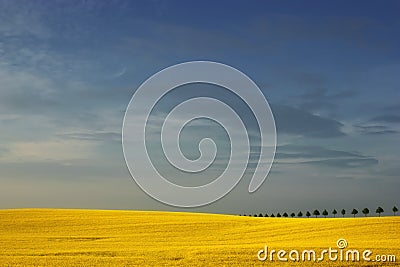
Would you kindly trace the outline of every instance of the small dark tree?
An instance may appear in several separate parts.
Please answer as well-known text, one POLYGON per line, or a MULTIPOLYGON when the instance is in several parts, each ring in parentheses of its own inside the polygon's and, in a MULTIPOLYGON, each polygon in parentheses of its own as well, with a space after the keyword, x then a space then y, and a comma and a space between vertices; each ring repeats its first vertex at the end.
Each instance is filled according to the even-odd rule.
POLYGON ((254 217, 257 217, 257 214, 254 214, 254 217))
POLYGON ((392 209, 394 216, 396 215, 396 212, 398 212, 398 209, 395 205, 392 209))
POLYGON ((263 215, 261 213, 257 216, 259 217, 263 217, 263 215))
POLYGON ((269 217, 267 213, 263 216, 265 217, 269 217))
POLYGON ((332 212, 332 213, 334 216, 335 219, 337 212, 335 208, 332 212))
POLYGON ((369 209, 368 208, 364 208, 362 211, 362 212, 365 216, 366 217, 369 213, 369 209))
POLYGON ((281 217, 281 214, 279 213, 277 213, 277 217, 281 217))
POLYGON ((312 215, 311 214, 308 210, 306 213, 307 218, 308 218, 312 215))
POLYGON ((303 215, 303 214, 300 210, 299 213, 297 215, 298 217, 302 217, 303 215))
POLYGON ((317 216, 316 217, 316 219, 318 215, 319 217, 320 213, 317 209, 313 211, 313 215, 317 216))
POLYGON ((283 218, 284 216, 285 218, 289 216, 288 215, 285 211, 283 214, 283 218))
POLYGON ((353 209, 351 213, 354 217, 355 219, 355 215, 358 214, 358 210, 357 209, 353 209))
POLYGON ((324 211, 323 210, 322 214, 326 219, 326 217, 328 214, 327 210, 325 208, 324 211))
POLYGON ((344 217, 346 213, 345 209, 342 209, 341 211, 342 217, 344 217))
POLYGON ((276 216, 272 213, 270 217, 274 217, 276 216))
POLYGON ((383 208, 379 206, 376 210, 377 211, 375 212, 379 214, 379 218, 381 214, 382 213, 384 212, 383 208))
POLYGON ((295 217, 295 213, 292 212, 290 215, 293 219, 295 217))

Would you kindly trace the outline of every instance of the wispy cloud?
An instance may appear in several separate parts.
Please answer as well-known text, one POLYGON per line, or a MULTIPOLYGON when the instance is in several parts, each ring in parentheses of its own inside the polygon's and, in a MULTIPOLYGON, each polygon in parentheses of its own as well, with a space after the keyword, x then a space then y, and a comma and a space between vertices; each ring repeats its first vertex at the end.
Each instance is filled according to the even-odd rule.
POLYGON ((366 126, 361 125, 357 125, 355 126, 360 133, 370 135, 376 135, 389 134, 393 134, 398 133, 398 131, 383 125, 364 125, 366 126))
POLYGON ((327 118, 322 117, 300 109, 284 105, 273 105, 272 108, 277 126, 277 131, 281 133, 304 136, 310 137, 327 138, 344 136, 345 134, 341 129, 343 125, 342 123, 333 119, 327 118))
POLYGON ((26 162, 57 162, 67 164, 69 161, 82 160, 94 157, 93 156, 95 144, 76 140, 65 141, 63 140, 47 140, 49 141, 35 142, 23 142, 11 143, 9 144, 6 152, 0 158, 1 162, 17 162, 21 163, 26 162))
POLYGON ((383 115, 377 116, 371 119, 371 121, 378 122, 396 123, 400 123, 400 117, 399 115, 387 114, 388 115, 383 115))
POLYGON ((44 17, 41 8, 38 8, 38 3, 34 3, 30 1, 17 1, 19 2, 2 0, 0 3, 0 21, 3 21, 0 25, 0 35, 10 38, 15 37, 32 37, 41 39, 50 37, 50 33, 48 28, 43 20, 44 17))
POLYGON ((357 152, 330 149, 319 146, 295 145, 288 145, 278 146, 276 156, 276 164, 303 164, 320 165, 332 167, 347 168, 367 166, 373 165, 378 163, 377 159, 371 156, 362 155, 361 153, 357 152))
POLYGON ((98 131, 100 132, 93 131, 95 132, 79 132, 67 133, 59 134, 58 136, 65 139, 81 140, 94 141, 112 142, 116 142, 121 143, 121 133, 119 132, 104 132, 98 131))

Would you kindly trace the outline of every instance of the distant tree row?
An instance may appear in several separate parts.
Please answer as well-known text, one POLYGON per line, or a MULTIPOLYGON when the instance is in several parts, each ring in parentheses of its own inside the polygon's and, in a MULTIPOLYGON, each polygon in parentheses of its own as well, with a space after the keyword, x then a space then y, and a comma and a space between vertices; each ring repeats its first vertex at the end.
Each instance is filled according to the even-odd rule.
MULTIPOLYGON (((273 213, 269 215, 267 213, 263 215, 262 213, 258 214, 250 215, 243 214, 243 216, 265 217, 289 217, 288 213, 284 212, 282 215, 278 212, 275 216, 273 213)), ((305 216, 308 218, 313 215, 317 218, 317 217, 321 215, 320 211, 316 208, 311 215, 310 211, 306 211, 305 216)), ((379 216, 380 218, 381 213, 385 213, 383 208, 379 206, 375 212, 380 215, 379 216)), ((361 212, 367 217, 370 212, 369 208, 364 208, 361 212)), ((351 211, 351 215, 352 214, 354 218, 359 212, 356 208, 351 211)), ((322 215, 326 218, 329 214, 329 213, 325 208, 322 212, 322 215)), ((392 209, 393 215, 395 216, 398 211, 398 209, 395 205, 392 209)), ((338 213, 338 212, 335 208, 331 213, 334 217, 335 218, 338 213)), ((340 212, 343 218, 346 214, 346 210, 342 209, 340 212)), ((297 217, 303 217, 303 214, 300 210, 297 214, 297 217)), ((290 217, 294 218, 296 215, 293 211, 291 214, 290 212, 290 217)))

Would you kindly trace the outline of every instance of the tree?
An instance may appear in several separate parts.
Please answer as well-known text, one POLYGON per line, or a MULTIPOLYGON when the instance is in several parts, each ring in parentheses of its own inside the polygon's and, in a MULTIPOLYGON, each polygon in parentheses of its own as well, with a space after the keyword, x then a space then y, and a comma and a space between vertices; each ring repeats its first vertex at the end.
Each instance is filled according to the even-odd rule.
POLYGON ((254 214, 254 217, 257 217, 257 214, 254 214))
POLYGON ((323 210, 322 215, 326 216, 325 217, 325 219, 328 214, 327 210, 325 208, 324 211, 323 210))
POLYGON ((308 218, 312 215, 311 214, 308 210, 306 213, 307 218, 308 218))
POLYGON ((288 215, 285 211, 283 214, 283 217, 287 218, 288 216, 288 215))
POLYGON ((343 218, 346 213, 345 209, 342 209, 341 212, 343 218))
POLYGON ((358 214, 358 210, 357 209, 353 209, 351 213, 355 218, 355 215, 358 214))
POLYGON ((395 205, 392 209, 392 210, 394 214, 395 217, 396 213, 397 211, 398 213, 398 209, 395 205))
POLYGON ((332 212, 332 213, 334 216, 335 219, 337 212, 335 208, 332 212))
POLYGON ((316 219, 318 215, 319 217, 320 213, 317 209, 313 211, 313 215, 317 216, 316 217, 316 219))
POLYGON ((270 217, 274 217, 276 216, 272 213, 270 217))
POLYGON ((277 217, 281 217, 281 214, 279 213, 277 213, 277 217))
POLYGON ((269 217, 267 213, 263 216, 265 217, 269 217))
POLYGON ((379 206, 376 210, 376 214, 377 212, 379 215, 380 218, 380 214, 383 213, 384 212, 383 208, 379 206))
POLYGON ((261 213, 257 216, 259 217, 263 217, 263 215, 261 213))
POLYGON ((293 212, 289 215, 293 218, 295 217, 295 213, 293 212))
POLYGON ((300 210, 299 213, 297 215, 298 217, 302 217, 303 215, 303 214, 300 210))
POLYGON ((362 212, 365 216, 366 217, 369 213, 369 209, 368 208, 364 208, 362 211, 362 212))

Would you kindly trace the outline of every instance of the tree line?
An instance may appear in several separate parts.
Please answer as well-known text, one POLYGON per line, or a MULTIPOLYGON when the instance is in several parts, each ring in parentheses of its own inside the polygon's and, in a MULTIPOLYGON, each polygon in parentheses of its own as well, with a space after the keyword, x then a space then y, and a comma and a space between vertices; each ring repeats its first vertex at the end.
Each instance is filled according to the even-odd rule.
MULTIPOLYGON (((289 217, 289 216, 293 218, 297 215, 293 212, 289 214, 285 211, 282 215, 278 212, 275 216, 272 212, 269 216, 267 213, 263 215, 262 213, 252 215, 240 214, 240 216, 267 217, 289 217)), ((316 218, 321 215, 320 211, 316 208, 311 214, 310 211, 306 211, 304 215, 302 211, 298 211, 297 216, 300 218, 304 216, 308 218, 313 215, 316 218)), ((384 209, 383 208, 379 206, 375 211, 379 216, 379 218, 382 213, 384 213, 384 209)), ((361 212, 367 217, 369 215, 370 211, 368 208, 364 208, 361 212)), ((356 208, 352 209, 351 214, 352 214, 354 218, 359 212, 356 208)), ((322 212, 322 216, 326 218, 329 214, 329 213, 325 208, 322 212)), ((395 216, 398 211, 398 209, 395 205, 392 209, 393 215, 395 216)), ((336 209, 332 209, 331 213, 334 217, 335 219, 338 212, 336 209)), ((346 210, 342 209, 340 212, 343 218, 346 214, 346 210)))

